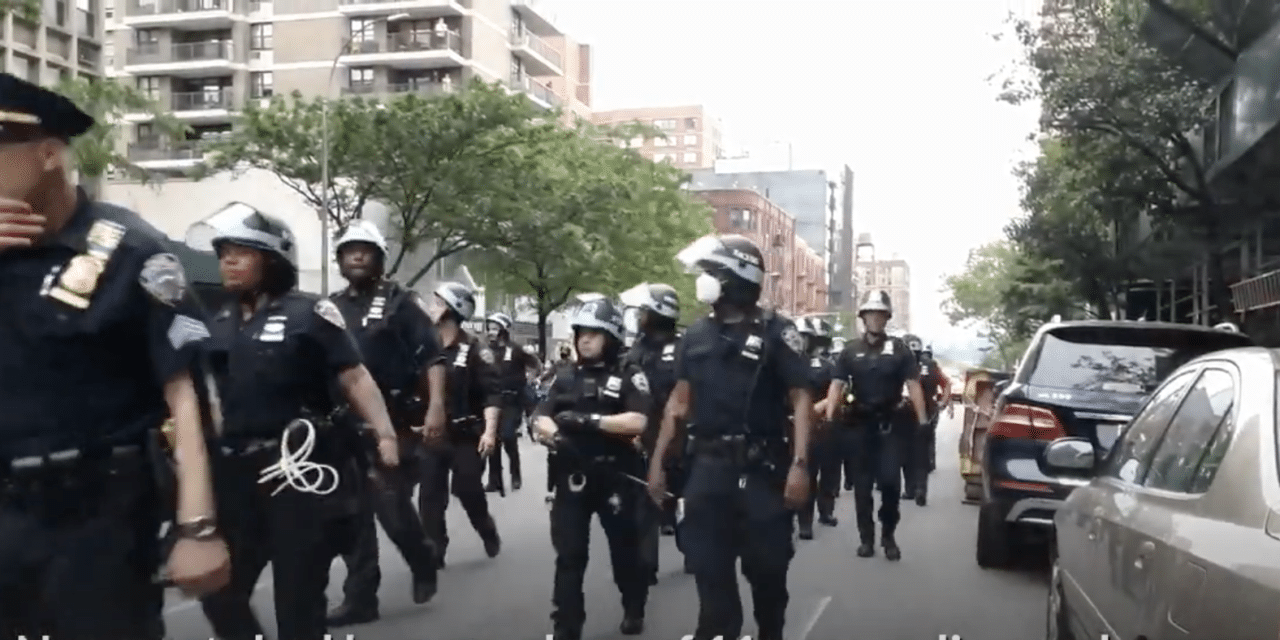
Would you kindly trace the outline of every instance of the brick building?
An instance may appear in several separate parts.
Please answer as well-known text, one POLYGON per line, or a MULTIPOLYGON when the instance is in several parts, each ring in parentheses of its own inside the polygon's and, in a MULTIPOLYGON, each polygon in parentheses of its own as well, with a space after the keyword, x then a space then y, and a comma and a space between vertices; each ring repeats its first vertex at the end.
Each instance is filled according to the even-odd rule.
POLYGON ((791 316, 823 312, 827 309, 827 286, 825 280, 825 265, 822 257, 797 235, 795 218, 766 198, 753 190, 734 189, 730 190, 700 190, 692 192, 710 204, 715 210, 713 224, 718 232, 739 234, 749 238, 761 248, 765 259, 766 277, 761 298, 762 306, 773 307, 791 316))

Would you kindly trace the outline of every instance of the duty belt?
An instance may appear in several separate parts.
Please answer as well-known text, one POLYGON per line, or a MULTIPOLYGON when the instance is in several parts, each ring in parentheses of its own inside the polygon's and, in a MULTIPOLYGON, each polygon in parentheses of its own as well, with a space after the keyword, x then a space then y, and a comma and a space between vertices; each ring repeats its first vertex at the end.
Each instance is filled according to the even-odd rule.
POLYGON ((268 450, 279 450, 280 444, 280 437, 274 438, 260 438, 238 439, 229 442, 225 440, 221 445, 221 450, 224 455, 233 456, 246 456, 251 455, 268 450))
POLYGON ((872 422, 876 423, 878 430, 881 434, 887 434, 893 431, 893 413, 897 408, 896 404, 885 407, 870 407, 866 408, 856 407, 852 410, 849 421, 845 424, 848 428, 865 428, 865 423, 872 422))
POLYGON ((0 476, 20 476, 32 473, 76 468, 81 465, 117 459, 141 458, 145 450, 140 445, 122 445, 98 450, 88 449, 69 449, 57 451, 42 455, 17 457, 6 461, 0 461, 0 476))
POLYGON ((739 434, 737 435, 711 436, 695 436, 691 438, 690 449, 693 454, 730 460, 739 465, 766 463, 772 464, 771 453, 787 445, 783 438, 770 438, 752 437, 739 434))

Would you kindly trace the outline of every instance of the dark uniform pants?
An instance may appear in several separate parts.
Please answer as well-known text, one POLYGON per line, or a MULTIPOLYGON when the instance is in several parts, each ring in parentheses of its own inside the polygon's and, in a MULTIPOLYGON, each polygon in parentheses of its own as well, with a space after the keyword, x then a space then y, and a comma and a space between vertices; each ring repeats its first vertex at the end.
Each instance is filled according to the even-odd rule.
POLYGON ((508 458, 511 476, 514 482, 522 480, 518 433, 524 415, 523 408, 517 403, 508 403, 501 408, 498 434, 499 438, 499 445, 488 458, 488 484, 493 487, 499 487, 504 486, 502 456, 504 450, 508 458))
POLYGON ((400 465, 395 469, 374 468, 370 482, 366 483, 367 494, 362 502, 355 547, 343 557, 348 571, 343 587, 344 601, 350 606, 377 610, 378 604, 378 591, 380 583, 379 546, 376 523, 380 523, 410 568, 415 578, 426 579, 437 571, 434 545, 428 537, 415 507, 412 494, 421 477, 419 466, 422 454, 421 438, 413 434, 400 437, 400 465))
POLYGON ((34 640, 45 637, 61 640, 153 640, 163 637, 163 589, 152 581, 159 562, 159 503, 150 467, 141 456, 135 460, 115 460, 110 463, 116 470, 58 467, 41 470, 67 485, 38 485, 35 480, 4 479, 0 488, 0 636, 7 640, 23 636, 34 640))
POLYGON ((439 557, 443 559, 449 543, 446 521, 446 512, 450 498, 450 487, 461 503, 473 527, 487 541, 496 533, 496 525, 490 514, 482 480, 483 460, 478 451, 478 438, 454 438, 442 444, 429 446, 425 449, 422 468, 422 486, 419 493, 419 509, 425 531, 434 544, 439 557))
POLYGON ((936 417, 928 426, 923 428, 912 425, 907 425, 901 429, 904 450, 901 461, 904 487, 904 495, 928 494, 928 478, 932 468, 932 458, 936 437, 936 417))
POLYGON ((712 640, 717 637, 736 638, 741 636, 744 617, 736 573, 739 557, 742 573, 750 584, 760 640, 781 640, 789 598, 787 575, 794 552, 794 517, 784 504, 782 487, 776 476, 761 473, 745 472, 732 460, 700 453, 692 458, 684 494, 684 518, 680 525, 687 561, 695 576, 700 604, 695 640, 712 640))
MULTIPOLYGON (((258 484, 260 471, 279 460, 278 447, 269 447, 251 453, 226 455, 220 459, 215 474, 215 486, 219 500, 219 520, 229 547, 233 570, 230 584, 222 590, 202 599, 203 610, 217 637, 223 640, 251 640, 264 633, 250 606, 250 599, 260 575, 268 563, 272 566, 274 605, 279 637, 283 640, 324 640, 326 633, 326 590, 331 562, 336 550, 334 528, 340 521, 334 505, 348 500, 342 489, 327 496, 306 493, 287 487, 272 497, 278 482, 258 484)), ((348 473, 343 479, 343 485, 358 484, 348 473)))
POLYGON ((811 491, 808 503, 798 514, 800 524, 812 525, 815 508, 819 516, 828 517, 832 515, 836 499, 839 494, 843 453, 847 447, 843 433, 838 433, 828 424, 814 431, 810 451, 809 470, 811 491))
MULTIPOLYGON (((580 632, 586 618, 583 585, 588 562, 592 515, 598 515, 608 543, 614 581, 620 591, 624 612, 642 616, 648 595, 649 581, 640 558, 639 504, 643 499, 639 485, 618 478, 616 472, 606 467, 597 467, 577 476, 557 471, 554 482, 555 491, 551 506, 551 539, 556 553, 552 621, 557 630, 580 632), (576 477, 582 486, 572 482, 576 477)), ((629 473, 637 473, 641 465, 637 463, 617 469, 629 473)))
POLYGON ((674 496, 659 505, 649 499, 642 499, 639 508, 641 539, 641 558, 642 564, 651 583, 656 580, 660 562, 659 553, 662 526, 674 527, 677 550, 683 551, 682 538, 676 520, 676 512, 683 485, 683 469, 678 463, 668 463, 664 465, 668 491, 674 496))
POLYGON ((873 491, 878 486, 881 496, 881 504, 877 515, 885 534, 894 534, 900 517, 900 497, 901 491, 900 474, 902 437, 895 429, 886 433, 881 430, 881 422, 864 420, 852 427, 842 427, 853 430, 850 439, 853 470, 854 501, 858 531, 863 542, 873 542, 875 537, 875 521, 873 491))

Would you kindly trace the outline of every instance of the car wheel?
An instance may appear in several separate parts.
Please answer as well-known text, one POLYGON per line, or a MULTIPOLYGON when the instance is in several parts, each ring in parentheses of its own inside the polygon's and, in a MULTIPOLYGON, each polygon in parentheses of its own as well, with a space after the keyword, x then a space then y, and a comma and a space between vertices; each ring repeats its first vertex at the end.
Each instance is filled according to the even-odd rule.
POLYGON ((985 503, 980 505, 976 549, 976 560, 978 565, 985 569, 1007 568, 1012 563, 1013 551, 1013 538, 1010 525, 1004 520, 1004 515, 996 504, 985 503))
POLYGON ((1045 640, 1075 640, 1071 629, 1069 609, 1065 599, 1065 592, 1059 559, 1055 550, 1051 549, 1051 563, 1050 584, 1047 592, 1046 623, 1045 640))

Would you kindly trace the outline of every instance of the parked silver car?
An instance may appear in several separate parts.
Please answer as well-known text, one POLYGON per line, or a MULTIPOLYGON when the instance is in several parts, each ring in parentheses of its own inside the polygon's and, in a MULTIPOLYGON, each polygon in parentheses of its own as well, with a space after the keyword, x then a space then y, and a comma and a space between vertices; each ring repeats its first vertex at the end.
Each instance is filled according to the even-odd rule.
POLYGON ((1062 438, 1051 443, 1044 452, 1045 464, 1062 474, 1074 474, 1082 480, 1056 514, 1046 638, 1088 640, 1109 636, 1112 640, 1252 640, 1277 637, 1280 632, 1280 481, 1277 435, 1277 383, 1280 372, 1280 351, 1245 347, 1206 355, 1177 368, 1155 391, 1122 432, 1114 447, 1098 460, 1094 443, 1084 438, 1062 438))

